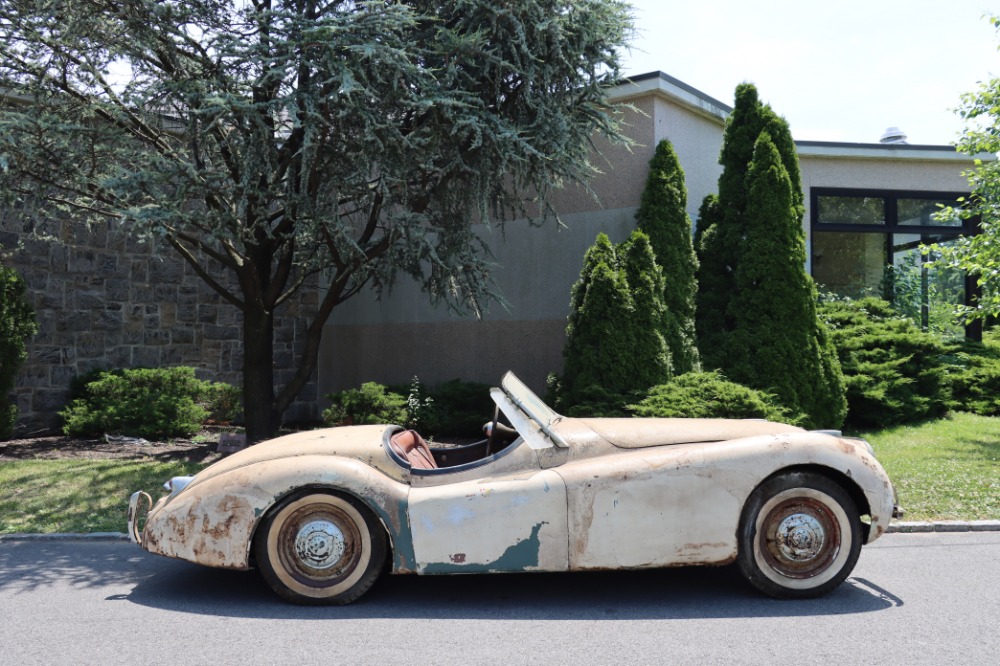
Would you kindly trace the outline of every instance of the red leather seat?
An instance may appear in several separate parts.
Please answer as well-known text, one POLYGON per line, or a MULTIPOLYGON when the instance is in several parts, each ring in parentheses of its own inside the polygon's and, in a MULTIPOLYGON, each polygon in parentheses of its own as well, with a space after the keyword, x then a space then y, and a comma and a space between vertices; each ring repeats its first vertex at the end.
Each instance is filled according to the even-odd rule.
POLYGON ((422 437, 415 430, 404 430, 391 435, 390 444, 395 452, 410 464, 411 468, 418 469, 437 469, 438 466, 428 446, 422 437))

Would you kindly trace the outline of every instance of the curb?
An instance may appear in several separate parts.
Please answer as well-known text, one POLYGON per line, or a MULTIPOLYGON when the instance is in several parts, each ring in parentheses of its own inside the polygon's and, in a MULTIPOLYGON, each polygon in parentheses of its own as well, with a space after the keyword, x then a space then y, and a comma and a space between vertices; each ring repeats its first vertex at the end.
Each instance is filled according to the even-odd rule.
POLYGON ((979 521, 943 521, 931 522, 909 521, 899 521, 891 523, 886 533, 927 533, 934 532, 938 533, 961 532, 991 532, 1000 531, 1000 520, 981 520, 979 521))
MULTIPOLYGON (((974 532, 1000 532, 1000 520, 981 520, 979 521, 940 521, 932 522, 910 521, 899 521, 891 523, 885 533, 951 533, 974 532)), ((91 542, 114 541, 130 541, 126 533, 108 532, 98 533, 22 533, 0 534, 0 543, 6 542, 23 541, 43 542, 54 541, 80 541, 91 542)))
POLYGON ((37 542, 60 541, 80 541, 93 542, 116 541, 129 541, 129 537, 125 533, 109 532, 99 532, 97 533, 22 533, 0 534, 0 543, 11 541, 30 541, 37 542))

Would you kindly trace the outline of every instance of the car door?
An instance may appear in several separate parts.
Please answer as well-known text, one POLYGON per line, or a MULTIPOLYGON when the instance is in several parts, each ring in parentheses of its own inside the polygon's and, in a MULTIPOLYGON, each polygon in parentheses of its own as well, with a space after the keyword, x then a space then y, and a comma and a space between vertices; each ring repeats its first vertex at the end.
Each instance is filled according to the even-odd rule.
POLYGON ((483 466, 451 473, 447 469, 412 474, 408 503, 409 519, 418 573, 431 574, 538 571, 562 571, 568 568, 566 494, 562 479, 555 471, 540 469, 535 451, 522 441, 497 459, 483 466))
POLYGON ((556 468, 567 487, 570 570, 661 567, 670 565, 717 563, 731 560, 736 555, 733 516, 739 516, 739 501, 715 480, 705 466, 700 445, 677 445, 628 451, 571 462, 556 468))

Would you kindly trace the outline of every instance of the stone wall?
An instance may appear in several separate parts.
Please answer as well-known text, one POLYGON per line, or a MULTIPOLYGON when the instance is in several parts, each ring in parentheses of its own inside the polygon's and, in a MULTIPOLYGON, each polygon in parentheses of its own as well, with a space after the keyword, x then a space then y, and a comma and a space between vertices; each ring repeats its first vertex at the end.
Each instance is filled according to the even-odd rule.
MULTIPOLYGON (((37 434, 59 428, 57 412, 64 407, 72 378, 94 369, 146 367, 194 366, 200 378, 240 385, 242 364, 241 320, 239 311, 206 285, 165 242, 142 243, 111 231, 107 224, 91 229, 67 222, 37 229, 31 211, 0 209, 0 257, 26 279, 29 300, 35 308, 40 330, 27 346, 29 355, 17 383, 16 398, 20 413, 17 429, 18 435, 37 434)), ((305 291, 299 299, 280 310, 276 325, 275 348, 276 381, 280 386, 290 379, 304 342, 308 320, 300 315, 319 298, 314 291, 305 291)), ((317 419, 315 377, 286 414, 286 422, 317 419)))

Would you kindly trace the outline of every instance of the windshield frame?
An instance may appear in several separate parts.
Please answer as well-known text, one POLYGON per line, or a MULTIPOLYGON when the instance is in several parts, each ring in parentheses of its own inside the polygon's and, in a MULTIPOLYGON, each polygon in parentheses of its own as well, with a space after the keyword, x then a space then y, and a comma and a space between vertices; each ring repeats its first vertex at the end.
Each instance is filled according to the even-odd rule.
POLYGON ((532 449, 541 449, 550 448, 553 444, 560 448, 568 448, 568 443, 551 428, 563 418, 548 406, 509 370, 503 377, 500 390, 495 389, 491 390, 492 397, 503 413, 510 419, 511 423, 532 449))

